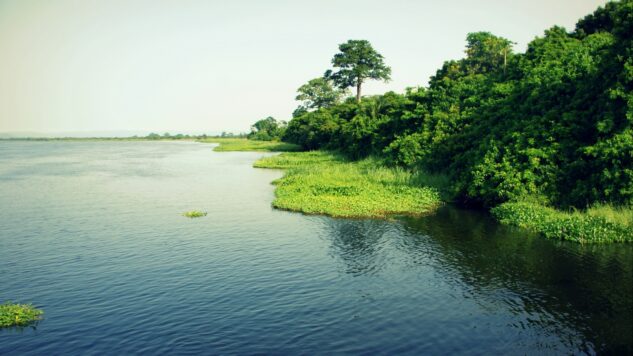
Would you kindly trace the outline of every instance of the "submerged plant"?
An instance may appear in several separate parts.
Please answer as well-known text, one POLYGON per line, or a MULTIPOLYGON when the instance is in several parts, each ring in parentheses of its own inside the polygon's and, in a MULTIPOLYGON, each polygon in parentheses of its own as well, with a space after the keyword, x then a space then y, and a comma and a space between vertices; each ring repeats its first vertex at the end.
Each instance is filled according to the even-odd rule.
POLYGON ((195 211, 189 211, 182 214, 184 216, 190 218, 196 218, 203 217, 207 215, 207 212, 197 211, 193 210, 195 211))
POLYGON ((23 326, 28 326, 33 324, 40 320, 43 312, 29 304, 16 304, 8 302, 4 304, 0 304, 0 328, 4 327, 23 326))

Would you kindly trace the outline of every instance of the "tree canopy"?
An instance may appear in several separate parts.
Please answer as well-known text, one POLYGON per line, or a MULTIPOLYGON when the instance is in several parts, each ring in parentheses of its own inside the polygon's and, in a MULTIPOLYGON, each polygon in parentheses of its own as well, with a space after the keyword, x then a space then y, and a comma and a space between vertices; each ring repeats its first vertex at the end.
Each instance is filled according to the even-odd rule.
POLYGON ((470 71, 474 73, 486 73, 501 69, 506 69, 508 57, 512 55, 512 46, 513 42, 504 38, 495 36, 488 32, 476 32, 467 34, 467 43, 466 50, 467 58, 466 63, 470 71))
MULTIPOLYGON (((403 94, 389 93, 365 98, 362 102, 350 100, 299 114, 289 122, 284 139, 310 149, 325 148, 338 150, 356 158, 372 155, 382 156, 394 164, 416 168, 447 176, 456 197, 462 201, 489 206, 509 201, 530 199, 561 207, 583 207, 596 203, 633 204, 633 31, 633 1, 608 2, 580 21, 572 32, 556 26, 545 31, 543 35, 530 42, 525 53, 512 53, 512 42, 487 32, 470 33, 466 39, 466 58, 446 61, 431 79, 427 88, 413 88, 403 94)), ((327 74, 339 87, 360 86, 366 79, 384 79, 389 77, 389 70, 367 41, 347 41, 332 61, 338 72, 327 74)))
POLYGON ((325 75, 326 78, 331 78, 338 87, 343 89, 356 86, 356 99, 359 103, 361 99, 361 88, 363 83, 368 79, 390 81, 391 68, 385 65, 382 55, 375 50, 367 40, 348 40, 347 42, 339 45, 340 52, 334 55, 332 62, 333 68, 339 68, 336 72, 328 70, 325 75))
POLYGON ((284 133, 286 129, 286 121, 278 121, 272 117, 267 117, 267 118, 259 120, 252 125, 251 130, 247 137, 248 139, 265 141, 280 140, 284 133))
POLYGON ((319 77, 311 80, 297 89, 298 94, 295 99, 298 101, 302 101, 300 108, 304 111, 309 111, 315 109, 325 108, 330 107, 340 102, 343 97, 347 94, 347 90, 335 88, 331 80, 323 77, 319 77))

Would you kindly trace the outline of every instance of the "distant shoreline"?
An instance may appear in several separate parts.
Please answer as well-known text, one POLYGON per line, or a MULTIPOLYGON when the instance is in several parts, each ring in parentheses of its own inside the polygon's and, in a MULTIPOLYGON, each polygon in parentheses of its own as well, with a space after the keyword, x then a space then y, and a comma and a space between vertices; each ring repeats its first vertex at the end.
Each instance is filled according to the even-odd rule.
POLYGON ((183 135, 182 137, 174 136, 168 136, 150 137, 146 136, 138 137, 133 136, 129 137, 4 137, 0 138, 0 141, 193 141, 212 140, 216 139, 219 140, 231 138, 236 139, 240 138, 240 136, 230 136, 226 137, 216 136, 208 136, 204 135, 198 136, 189 136, 183 135))

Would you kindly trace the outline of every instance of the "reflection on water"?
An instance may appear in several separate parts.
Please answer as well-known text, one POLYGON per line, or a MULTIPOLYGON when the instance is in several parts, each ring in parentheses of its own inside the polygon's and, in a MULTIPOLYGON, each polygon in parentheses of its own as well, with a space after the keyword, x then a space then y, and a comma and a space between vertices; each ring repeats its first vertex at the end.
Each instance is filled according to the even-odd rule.
POLYGON ((573 350, 589 353, 604 351, 619 353, 630 353, 633 342, 633 251, 629 245, 585 245, 547 240, 516 228, 499 225, 485 212, 464 210, 448 206, 441 209, 436 215, 419 218, 402 218, 399 225, 382 221, 329 220, 328 225, 331 232, 331 254, 343 262, 342 272, 359 275, 380 273, 393 260, 403 261, 407 268, 423 270, 429 266, 446 281, 462 291, 461 297, 472 300, 484 309, 496 313, 505 313, 509 316, 506 327, 521 330, 529 330, 544 340, 555 334, 565 346, 573 350))
POLYGON ((30 301, 47 312, 36 330, 0 330, 0 354, 137 353, 201 354, 334 353, 371 354, 459 354, 606 353, 625 354, 633 352, 633 245, 589 246, 546 240, 525 232, 496 224, 486 213, 446 207, 433 216, 399 219, 395 221, 336 219, 273 210, 269 205, 274 195, 270 182, 281 175, 280 171, 250 168, 259 153, 214 153, 204 144, 157 142, 0 142, 0 300, 30 301), (206 218, 187 220, 179 214, 194 209, 208 211, 206 218))
POLYGON ((389 230, 390 224, 377 220, 347 220, 339 219, 337 220, 328 220, 329 233, 328 238, 331 245, 331 254, 341 259, 344 263, 345 272, 354 275, 372 274, 379 273, 385 262, 384 255, 381 251, 388 238, 387 233, 389 230))

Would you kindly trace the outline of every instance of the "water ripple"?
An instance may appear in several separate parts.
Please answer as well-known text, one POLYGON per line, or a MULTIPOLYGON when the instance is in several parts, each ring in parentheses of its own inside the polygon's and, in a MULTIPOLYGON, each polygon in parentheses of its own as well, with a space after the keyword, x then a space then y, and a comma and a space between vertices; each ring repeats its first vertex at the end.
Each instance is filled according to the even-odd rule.
POLYGON ((550 241, 496 224, 486 214, 447 207, 434 216, 396 221, 334 219, 276 211, 269 207, 274 195, 270 181, 280 176, 280 171, 251 169, 251 165, 260 153, 213 153, 207 144, 152 142, 83 143, 2 142, 0 152, 0 300, 31 302, 45 310, 45 319, 34 329, 0 330, 0 354, 207 354, 211 353, 246 354, 428 354, 631 353, 633 341, 633 246, 586 246, 550 241), (190 220, 179 215, 192 208, 209 212, 205 218, 190 220))

